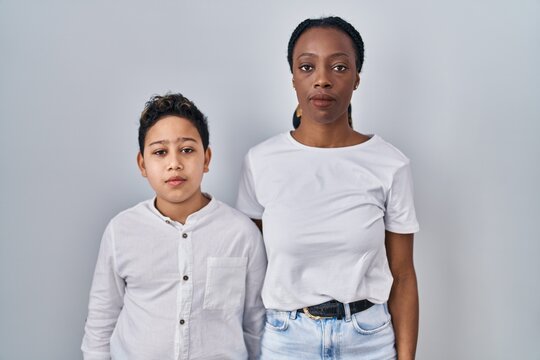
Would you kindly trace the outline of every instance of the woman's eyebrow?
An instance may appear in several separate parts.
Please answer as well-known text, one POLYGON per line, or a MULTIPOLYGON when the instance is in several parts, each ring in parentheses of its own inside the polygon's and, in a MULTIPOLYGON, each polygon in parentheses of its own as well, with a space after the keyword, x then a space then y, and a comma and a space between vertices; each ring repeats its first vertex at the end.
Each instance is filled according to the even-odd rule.
POLYGON ((329 57, 341 57, 343 56, 348 57, 352 56, 348 53, 342 52, 338 52, 333 54, 332 53, 329 57))
POLYGON ((298 55, 297 58, 303 57, 306 56, 317 56, 316 54, 312 53, 302 53, 298 55))
MULTIPOLYGON (((339 57, 343 56, 347 57, 351 57, 351 54, 344 52, 337 52, 330 55, 328 56, 332 58, 335 57, 339 57)), ((317 57, 320 56, 314 53, 313 53, 305 52, 307 53, 302 53, 297 56, 297 59, 303 57, 317 57)))

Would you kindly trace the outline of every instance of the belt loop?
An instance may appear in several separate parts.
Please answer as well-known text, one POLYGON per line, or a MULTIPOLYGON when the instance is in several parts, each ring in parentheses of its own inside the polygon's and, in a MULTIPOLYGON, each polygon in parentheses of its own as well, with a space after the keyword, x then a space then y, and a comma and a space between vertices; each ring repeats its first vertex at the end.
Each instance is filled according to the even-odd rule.
POLYGON ((351 320, 351 314, 350 307, 349 303, 344 303, 343 306, 344 306, 345 316, 345 320, 346 322, 350 322, 351 320))
POLYGON ((297 316, 297 310, 293 310, 292 312, 291 310, 289 317, 291 320, 295 320, 297 316))

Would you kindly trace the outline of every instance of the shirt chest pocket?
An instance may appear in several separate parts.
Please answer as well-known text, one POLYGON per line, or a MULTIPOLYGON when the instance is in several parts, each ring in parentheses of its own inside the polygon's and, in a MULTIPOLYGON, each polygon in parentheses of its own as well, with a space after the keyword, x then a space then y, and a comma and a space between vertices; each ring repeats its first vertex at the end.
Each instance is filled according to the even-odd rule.
POLYGON ((248 257, 209 257, 207 260, 207 274, 203 308, 211 310, 218 310, 238 308, 243 305, 245 294, 246 270, 248 257))

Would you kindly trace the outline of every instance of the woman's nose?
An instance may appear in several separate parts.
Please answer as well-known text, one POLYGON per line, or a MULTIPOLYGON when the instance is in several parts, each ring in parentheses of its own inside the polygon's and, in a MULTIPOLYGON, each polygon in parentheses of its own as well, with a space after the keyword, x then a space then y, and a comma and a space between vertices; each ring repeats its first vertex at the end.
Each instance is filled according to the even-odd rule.
POLYGON ((332 83, 330 79, 326 70, 325 69, 321 69, 319 68, 316 72, 316 76, 314 86, 316 88, 330 88, 332 87, 332 83))

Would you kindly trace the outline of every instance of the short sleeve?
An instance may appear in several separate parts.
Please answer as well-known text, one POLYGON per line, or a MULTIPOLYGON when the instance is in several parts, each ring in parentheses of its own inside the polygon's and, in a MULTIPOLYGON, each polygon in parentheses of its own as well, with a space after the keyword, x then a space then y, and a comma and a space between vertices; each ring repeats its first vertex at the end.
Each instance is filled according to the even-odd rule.
POLYGON ((250 160, 250 152, 245 156, 240 179, 238 194, 236 204, 237 209, 253 219, 261 219, 264 211, 264 207, 258 201, 255 188, 255 183, 253 175, 253 172, 250 160))
POLYGON ((405 165, 399 168, 394 175, 391 186, 388 193, 386 204, 386 209, 384 219, 386 230, 392 232, 403 234, 415 233, 419 231, 419 225, 417 221, 413 197, 413 186, 411 170, 409 160, 405 165))

